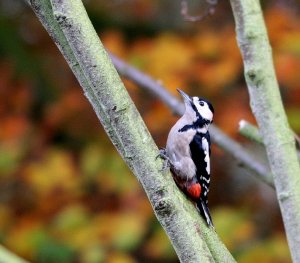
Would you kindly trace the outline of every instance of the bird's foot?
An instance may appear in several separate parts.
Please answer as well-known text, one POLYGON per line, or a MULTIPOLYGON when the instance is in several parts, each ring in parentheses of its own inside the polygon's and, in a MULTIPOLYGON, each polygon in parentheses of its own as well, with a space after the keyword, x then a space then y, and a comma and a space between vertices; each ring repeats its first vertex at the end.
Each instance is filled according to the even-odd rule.
POLYGON ((163 149, 160 149, 159 153, 156 158, 156 159, 160 157, 160 158, 164 160, 162 168, 160 171, 160 172, 164 172, 171 167, 171 165, 170 160, 168 156, 165 148, 161 148, 163 149))
POLYGON ((166 148, 161 148, 159 151, 159 153, 156 157, 156 159, 160 157, 160 158, 164 160, 168 160, 169 158, 166 151, 166 148))

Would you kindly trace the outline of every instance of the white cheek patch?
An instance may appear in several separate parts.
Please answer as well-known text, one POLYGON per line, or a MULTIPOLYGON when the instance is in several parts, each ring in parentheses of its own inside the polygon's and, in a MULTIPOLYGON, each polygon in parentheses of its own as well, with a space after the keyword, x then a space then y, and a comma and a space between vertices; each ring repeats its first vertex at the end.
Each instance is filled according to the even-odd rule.
POLYGON ((205 106, 201 106, 199 103, 199 98, 197 97, 193 97, 193 102, 196 107, 198 112, 200 113, 203 118, 211 121, 213 118, 213 114, 210 109, 208 105, 205 101, 203 101, 204 105, 205 106))
POLYGON ((206 163, 206 168, 207 174, 210 174, 210 161, 209 150, 209 146, 208 142, 204 136, 202 139, 202 145, 204 152, 205 156, 204 160, 206 163))

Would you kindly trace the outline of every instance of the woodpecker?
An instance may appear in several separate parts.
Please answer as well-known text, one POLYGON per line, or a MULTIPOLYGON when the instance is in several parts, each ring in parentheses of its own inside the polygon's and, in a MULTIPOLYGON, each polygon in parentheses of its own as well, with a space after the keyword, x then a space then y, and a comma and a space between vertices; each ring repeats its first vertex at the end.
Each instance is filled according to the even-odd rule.
POLYGON ((191 97, 182 91, 178 89, 177 90, 184 99, 185 108, 185 112, 183 115, 170 130, 167 141, 166 148, 161 151, 161 157, 167 160, 175 181, 178 186, 190 199, 196 203, 196 206, 201 215, 205 220, 208 226, 213 227, 213 224, 208 206, 208 196, 210 181, 210 161, 211 147, 210 135, 208 129, 213 120, 214 109, 211 103, 204 99, 199 97, 191 97))

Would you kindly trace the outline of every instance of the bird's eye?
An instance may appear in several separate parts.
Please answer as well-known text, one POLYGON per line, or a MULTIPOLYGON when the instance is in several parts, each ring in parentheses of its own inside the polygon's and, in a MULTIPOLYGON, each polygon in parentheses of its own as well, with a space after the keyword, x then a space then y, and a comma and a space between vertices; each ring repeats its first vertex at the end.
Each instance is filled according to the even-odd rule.
POLYGON ((199 106, 204 106, 204 102, 202 101, 201 100, 199 104, 201 105, 199 106))

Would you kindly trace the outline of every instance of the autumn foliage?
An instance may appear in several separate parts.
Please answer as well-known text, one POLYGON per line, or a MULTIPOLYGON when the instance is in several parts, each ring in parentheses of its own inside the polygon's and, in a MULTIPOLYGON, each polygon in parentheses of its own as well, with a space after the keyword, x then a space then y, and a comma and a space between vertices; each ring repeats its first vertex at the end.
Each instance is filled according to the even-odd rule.
MULTIPOLYGON (((25 258, 35 262, 81 262, 85 263, 104 262, 112 263, 153 262, 179 262, 169 241, 156 219, 151 207, 141 187, 119 156, 102 129, 92 109, 62 57, 34 15, 24 6, 15 14, 1 15, 0 26, 1 45, 0 80, 0 243, 25 258)), ((236 43, 234 27, 229 7, 224 3, 217 8, 215 15, 198 24, 188 24, 180 20, 179 10, 176 23, 171 19, 165 18, 159 9, 164 7, 154 1, 139 1, 134 7, 131 1, 113 5, 89 1, 87 9, 103 43, 110 51, 162 83, 175 95, 177 86, 192 95, 200 95, 212 101, 216 111, 214 122, 227 134, 242 142, 262 160, 265 155, 258 146, 240 137, 237 133, 238 123, 242 118, 254 123, 254 119, 249 107, 249 99, 243 77, 242 60, 236 43), (124 11, 119 20, 116 15, 120 8, 124 11)), ((219 148, 214 147, 210 206, 217 231, 238 262, 246 263, 251 262, 277 263, 291 262, 278 207, 274 192, 266 186, 251 177, 247 171, 241 168, 219 148)), ((295 132, 300 132, 300 18, 288 8, 280 8, 271 5, 265 9, 265 17, 274 54, 274 61, 283 99, 291 126, 295 132)), ((123 80, 159 147, 165 146, 167 132, 177 118, 167 107, 128 80, 123 80)))

